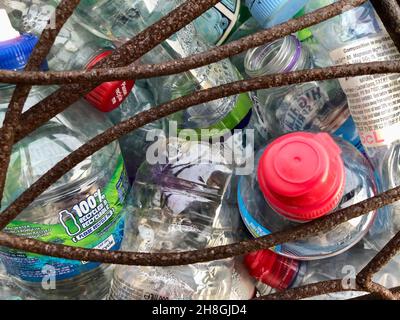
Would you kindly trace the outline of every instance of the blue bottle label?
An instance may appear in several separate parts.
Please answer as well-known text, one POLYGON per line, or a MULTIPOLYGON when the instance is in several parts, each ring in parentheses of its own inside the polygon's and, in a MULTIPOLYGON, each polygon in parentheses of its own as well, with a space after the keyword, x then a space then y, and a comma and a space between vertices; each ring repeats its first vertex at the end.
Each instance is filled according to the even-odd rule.
MULTIPOLYGON (((238 188, 238 205, 241 216, 246 226, 252 235, 257 238, 258 237, 262 237, 271 234, 271 232, 256 221, 249 211, 247 209, 244 201, 241 195, 241 183, 239 183, 238 188)), ((282 246, 278 245, 271 249, 277 252, 282 252, 281 247, 282 246)))
POLYGON ((334 135, 340 137, 349 142, 353 145, 361 152, 364 154, 366 154, 356 127, 356 126, 352 117, 349 117, 339 129, 334 132, 334 135))

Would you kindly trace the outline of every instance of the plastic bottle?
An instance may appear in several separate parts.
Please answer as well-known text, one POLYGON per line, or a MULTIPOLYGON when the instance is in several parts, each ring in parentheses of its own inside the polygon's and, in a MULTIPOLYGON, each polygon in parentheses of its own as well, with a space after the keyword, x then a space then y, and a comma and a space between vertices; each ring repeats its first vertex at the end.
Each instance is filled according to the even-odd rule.
MULTIPOLYGON (((140 0, 131 1, 121 0, 107 1, 109 0, 96 1, 96 7, 92 0, 83 0, 77 10, 77 14, 81 17, 83 21, 97 21, 98 28, 105 34, 109 36, 125 37, 127 33, 132 32, 138 27, 136 20, 141 14, 145 13, 147 22, 150 24, 155 22, 184 2, 183 0, 166 1, 156 0, 148 0, 144 1, 140 0)), ((241 0, 222 0, 194 21, 193 24, 202 38, 210 44, 215 45, 223 44, 229 36, 244 22, 250 17, 250 13, 241 0)), ((131 36, 135 35, 131 33, 131 36)))
MULTIPOLYGON (((209 144, 176 139, 161 140, 152 145, 148 153, 158 149, 158 161, 146 162, 139 168, 134 186, 133 205, 132 214, 127 217, 123 248, 130 251, 149 252, 171 252, 201 249, 229 243, 233 241, 232 216, 225 214, 230 211, 221 210, 223 199, 230 181, 232 170, 218 151, 209 144)), ((233 259, 227 259, 185 266, 161 267, 116 266, 109 299, 135 300, 140 299, 174 300, 179 299, 229 299, 231 291, 233 259)))
MULTIPOLYGON (((273 141, 265 148, 259 151, 256 157, 256 171, 251 175, 242 177, 237 191, 239 208, 243 219, 253 236, 257 237, 283 230, 314 219, 330 214, 334 214, 334 210, 343 208, 359 202, 375 195, 376 189, 372 168, 366 158, 352 146, 340 138, 333 138, 327 133, 294 132, 285 135, 273 141)), ((368 231, 374 220, 375 211, 366 215, 352 219, 323 234, 305 239, 283 244, 275 248, 275 252, 288 257, 303 260, 310 260, 324 258, 338 254, 348 249, 359 241, 368 231)))
MULTIPOLYGON (((110 54, 115 48, 114 44, 99 32, 94 34, 87 30, 78 23, 74 14, 65 24, 58 35, 54 44, 47 58, 50 70, 60 71, 90 69, 96 64, 110 54)), ((39 36, 46 27, 53 27, 47 25, 47 21, 53 17, 57 5, 57 1, 31 3, 27 1, 17 2, 11 1, 6 4, 7 9, 14 14, 14 23, 18 30, 39 36)), ((101 111, 108 112, 117 108, 127 97, 131 91, 134 85, 134 81, 114 81, 104 83, 88 94, 85 98, 95 107, 101 111)))
MULTIPOLYGON (((267 89, 257 91, 258 103, 254 109, 253 118, 254 127, 260 132, 263 138, 261 143, 265 143, 270 138, 277 137, 285 133, 301 130, 322 131, 327 131, 347 139, 358 148, 361 148, 361 142, 349 113, 346 97, 337 80, 329 80, 325 81, 315 81, 302 84, 267 89)), ((248 51, 244 66, 247 74, 251 77, 256 77, 270 74, 283 73, 300 70, 321 67, 316 62, 308 48, 301 43, 295 36, 289 36, 263 46, 248 51)), ((330 60, 327 55, 324 60, 330 60)))
POLYGON ((246 4, 250 11, 253 16, 263 28, 269 28, 278 24, 285 22, 289 20, 297 14, 304 6, 308 0, 246 0, 246 4))
MULTIPOLYGON (((49 188, 5 228, 5 232, 44 241, 88 248, 100 248, 106 250, 117 250, 122 242, 123 228, 124 204, 129 187, 120 151, 117 143, 113 143, 86 159, 66 174, 49 188)), ((2 205, 3 210, 59 161, 86 142, 110 126, 106 118, 100 113, 81 100, 53 119, 14 146, 7 175, 2 205)), ((48 299, 99 299, 105 296, 109 288, 111 267, 97 263, 59 259, 10 249, 3 247, 0 251, 0 258, 5 267, 16 283, 37 298, 48 299)), ((4 10, 0 10, 3 35, 10 35, 1 39, 0 46, 0 69, 21 70, 26 63, 37 38, 31 35, 20 35, 11 30, 4 10)), ((4 84, 0 84, 0 120, 4 117, 15 86, 4 84)), ((48 95, 55 88, 43 87, 33 87, 25 106, 24 111, 48 95)))
MULTIPOLYGON (((264 29, 263 24, 264 19, 255 19, 253 15, 239 26, 231 35, 226 42, 231 42, 253 34, 264 29)), ((283 14, 275 20, 266 28, 272 27, 276 24, 282 23, 292 18, 296 18, 304 14, 304 8, 305 7, 301 8, 301 1, 290 1, 290 5, 291 7, 289 11, 286 10, 281 12, 283 14), (298 7, 300 11, 295 14, 293 10, 297 9, 298 7), (295 4, 292 6, 293 2, 295 4)), ((246 52, 243 52, 230 58, 235 67, 238 69, 243 76, 247 76, 244 67, 244 63, 246 52)), ((250 5, 257 16, 256 12, 260 5, 261 4, 253 2, 255 3, 250 3, 250 5)), ((299 31, 296 35, 302 42, 303 40, 303 35, 308 32, 303 31, 299 31)), ((263 11, 265 15, 268 12, 263 11)), ((270 10, 273 10, 272 6, 270 10)), ((262 17, 259 14, 258 17, 262 17)))
POLYGON ((24 291, 17 287, 12 281, 7 273, 6 269, 4 267, 0 261, 0 300, 13 300, 32 299, 27 291, 24 291))
MULTIPOLYGON (((93 30, 107 30, 106 35, 121 42, 125 42, 153 23, 181 2, 173 0, 158 5, 158 1, 136 1, 132 2, 104 1, 95 6, 91 3, 78 7, 77 14, 81 17, 80 21, 93 30), (132 12, 127 17, 126 12, 132 12)), ((248 122, 252 104, 248 94, 241 94, 236 96, 228 97, 190 108, 169 118, 177 121, 180 129, 208 129, 231 130, 237 127, 243 127, 248 122)), ((178 75, 148 79, 157 104, 161 104, 168 101, 201 89, 209 88, 238 80, 240 76, 228 59, 178 75)), ((167 60, 180 58, 205 51, 209 48, 191 23, 144 56, 140 62, 147 63, 159 63, 167 60)))
MULTIPOLYGON (((400 104, 398 97, 400 90, 398 79, 398 74, 388 74, 340 79, 341 85, 348 97, 349 108, 361 137, 362 144, 375 168, 382 191, 398 186, 399 159, 398 155, 399 143, 398 133, 400 122, 397 110, 400 104)), ((315 26, 311 28, 315 38, 329 51, 331 57, 335 64, 347 64, 377 61, 392 61, 400 58, 399 53, 369 1, 363 5, 347 11, 340 15, 315 26)), ((378 216, 378 224, 374 231, 375 235, 381 233, 384 244, 388 239, 385 235, 396 233, 400 229, 400 225, 397 216, 398 207, 395 203, 390 209, 383 208, 378 216)), ((311 0, 306 7, 306 12, 311 12, 317 9, 335 2, 334 0, 311 0)))
MULTIPOLYGON (((72 70, 91 69, 100 61, 112 53, 115 47, 111 41, 96 36, 84 28, 72 17, 64 26, 57 38, 55 43, 48 57, 49 68, 57 71, 72 70)), ((104 112, 108 112, 118 108, 123 101, 127 98, 134 86, 134 80, 119 81, 107 82, 102 84, 86 96, 87 100, 98 109, 104 112)))
MULTIPOLYGON (((164 137, 167 126, 164 119, 160 119, 145 126, 137 129, 119 139, 122 152, 125 162, 128 175, 131 181, 133 181, 136 175, 137 170, 145 159, 147 149, 154 141, 151 137, 164 137)), ((125 101, 118 108, 107 114, 113 123, 117 124, 128 119, 141 112, 149 109, 157 105, 153 95, 146 80, 140 80, 135 82, 135 86, 131 93, 125 101)))
MULTIPOLYGON (((356 275, 371 261, 378 251, 366 248, 361 240, 361 242, 349 250, 341 254, 331 258, 312 261, 302 262, 280 256, 269 250, 262 250, 246 255, 244 259, 245 265, 248 271, 257 281, 256 285, 261 295, 269 295, 272 287, 279 291, 290 288, 297 287, 324 281, 343 279, 342 282, 343 289, 355 288, 356 275)), ((399 285, 398 274, 398 260, 393 260, 375 275, 373 280, 385 287, 392 288, 399 285)), ((365 293, 358 291, 344 291, 315 297, 311 299, 328 299, 332 300, 345 299, 350 299, 364 295, 365 293)))
MULTIPOLYGON (((58 71, 88 69, 107 56, 115 49, 115 45, 100 32, 94 34, 77 22, 77 18, 73 15, 62 28, 48 56, 48 62, 50 69, 58 71)), ((148 89, 141 85, 144 81, 139 81, 135 87, 133 81, 115 81, 102 84, 86 96, 87 100, 98 109, 104 112, 110 112, 109 116, 113 123, 116 124, 131 117, 135 114, 156 105, 148 89)), ((47 25, 47 20, 51 18, 57 5, 56 1, 31 3, 27 1, 18 3, 11 1, 7 7, 10 14, 14 15, 13 23, 20 29, 40 35, 47 25)), ((141 128, 120 139, 121 150, 125 161, 128 174, 132 181, 139 165, 143 160, 143 150, 145 150, 144 138, 145 129, 141 128)), ((150 128, 156 126, 151 123, 150 128)))
MULTIPOLYGON (((234 260, 234 266, 232 274, 232 280, 229 298, 229 300, 250 300, 256 297, 257 292, 255 279, 250 275, 245 265, 244 264, 243 257, 236 257, 234 260)), ((238 176, 233 173, 231 180, 224 197, 221 208, 223 216, 230 217, 235 235, 235 243, 249 238, 249 234, 240 216, 236 201, 237 195, 236 195, 238 176)))

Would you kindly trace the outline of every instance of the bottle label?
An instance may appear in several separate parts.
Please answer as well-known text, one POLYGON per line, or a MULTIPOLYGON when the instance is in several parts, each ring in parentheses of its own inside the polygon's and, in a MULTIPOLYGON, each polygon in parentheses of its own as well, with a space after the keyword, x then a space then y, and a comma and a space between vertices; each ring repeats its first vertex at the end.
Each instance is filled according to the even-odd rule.
MULTIPOLYGON (((365 148, 388 145, 399 139, 398 133, 400 129, 400 84, 398 74, 388 74, 384 75, 373 75, 345 78, 339 80, 348 98, 349 107, 363 144, 365 148)), ((387 33, 382 33, 376 36, 372 36, 355 41, 344 47, 332 51, 330 55, 333 61, 337 64, 345 64, 362 63, 374 61, 392 61, 400 58, 400 55, 395 45, 387 33)))
MULTIPOLYGON (((5 232, 46 242, 61 244, 69 246, 107 250, 117 250, 121 245, 124 225, 123 212, 126 196, 129 190, 129 184, 125 170, 122 157, 120 157, 115 170, 110 180, 106 185, 93 187, 91 192, 77 197, 76 202, 70 206, 56 212, 59 222, 55 224, 40 224, 17 220, 12 222, 6 227, 5 232)), ((80 274, 98 267, 101 263, 68 260, 34 254, 7 248, 3 248, 0 253, 0 257, 6 268, 8 273, 30 282, 41 282, 47 273, 45 266, 53 266, 56 280, 63 280, 80 274)))
POLYGON ((217 45, 221 45, 228 37, 233 30, 235 25, 239 18, 240 4, 240 0, 222 0, 212 8, 206 12, 201 16, 194 21, 196 28, 206 40, 210 43, 217 45))
MULTIPOLYGON (((271 234, 269 230, 265 228, 259 223, 254 218, 248 210, 243 199, 241 195, 241 187, 239 182, 237 193, 238 193, 238 205, 241 216, 244 223, 252 235, 257 238, 265 236, 271 234)), ((281 245, 278 245, 271 249, 277 252, 281 252, 282 250, 281 245)))
POLYGON ((292 93, 285 97, 282 104, 287 106, 286 111, 281 120, 281 126, 285 132, 304 130, 311 121, 317 116, 318 112, 324 108, 325 104, 329 103, 329 98, 324 89, 319 86, 315 83, 310 83, 305 85, 294 88, 292 93))
POLYGON ((366 153, 360 139, 357 129, 353 120, 350 116, 342 125, 341 127, 334 132, 334 136, 335 135, 342 138, 347 141, 348 141, 353 145, 361 152, 365 155, 366 153))

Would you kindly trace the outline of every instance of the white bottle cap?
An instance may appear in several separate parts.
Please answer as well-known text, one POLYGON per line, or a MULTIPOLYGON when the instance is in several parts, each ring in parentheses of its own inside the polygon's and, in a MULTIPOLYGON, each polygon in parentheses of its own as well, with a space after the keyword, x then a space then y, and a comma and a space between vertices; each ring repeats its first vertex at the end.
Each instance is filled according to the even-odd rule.
POLYGON ((1 29, 0 36, 0 42, 14 39, 20 36, 20 33, 14 29, 11 23, 7 13, 5 9, 0 9, 0 31, 1 29))

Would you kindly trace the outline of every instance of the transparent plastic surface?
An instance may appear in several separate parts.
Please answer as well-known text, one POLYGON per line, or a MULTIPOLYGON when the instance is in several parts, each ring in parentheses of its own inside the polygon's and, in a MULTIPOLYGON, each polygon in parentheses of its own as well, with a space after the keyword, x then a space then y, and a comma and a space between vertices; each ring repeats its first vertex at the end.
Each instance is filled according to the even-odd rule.
MULTIPOLYGON (((162 119, 151 123, 143 127, 137 129, 119 139, 121 150, 125 161, 126 167, 130 180, 133 181, 136 175, 136 171, 145 159, 147 147, 161 136, 164 136, 165 120, 162 119)), ((139 113, 156 106, 155 100, 152 93, 149 88, 147 81, 143 80, 135 81, 135 85, 132 91, 128 97, 119 107, 108 114, 109 117, 114 124, 118 124, 134 116, 139 113)))
MULTIPOLYGON (((150 24, 155 22, 170 12, 184 2, 183 0, 164 1, 160 0, 111 0, 104 0, 96 1, 96 4, 89 0, 83 0, 77 10, 77 15, 84 21, 88 21, 88 26, 95 22, 98 26, 98 30, 111 37, 126 38, 134 36, 138 27, 137 20, 140 15, 150 24)), ((192 23, 196 28, 202 38, 208 43, 218 45, 224 42, 234 28, 239 19, 240 6, 241 0, 223 0, 214 7, 210 9, 192 23)))
MULTIPOLYGON (((306 239, 283 244, 275 248, 275 251, 280 254, 291 258, 303 260, 311 260, 324 258, 338 254, 348 249, 358 242, 368 231, 374 220, 375 212, 372 212, 367 215, 352 219, 347 222, 341 224, 326 233, 321 233, 313 237, 306 239)), ((297 222, 291 221, 276 212, 269 206, 260 190, 256 174, 241 177, 238 190, 238 203, 242 216, 245 220, 254 222, 250 225, 248 221, 247 225, 253 236, 258 237, 267 234, 288 229, 299 224, 297 222)), ((351 145, 339 138, 335 138, 335 140, 342 150, 342 158, 344 163, 346 176, 345 181, 344 194, 337 208, 338 209, 344 208, 350 206, 373 196, 377 193, 372 169, 365 157, 361 154, 351 145)), ((255 158, 257 164, 264 150, 260 150, 255 158)))
MULTIPOLYGON (((371 4, 368 2, 351 10, 346 11, 339 15, 319 24, 309 27, 313 35, 325 48, 331 51, 337 48, 343 47, 350 42, 380 33, 382 30, 376 19, 375 12, 371 4)), ((336 2, 336 0, 309 0, 305 8, 306 14, 313 11, 336 2)))
MULTIPOLYGON (((91 248, 95 246, 116 250, 121 242, 123 227, 123 204, 128 187, 125 176, 121 173, 120 180, 116 181, 119 172, 124 172, 117 142, 111 144, 87 158, 62 177, 42 194, 11 223, 6 228, 6 232, 47 241, 91 248), (103 205, 112 207, 113 213, 100 211, 100 200, 94 200, 93 195, 99 195, 101 190, 103 205), (90 235, 88 229, 97 228, 105 233, 89 240, 90 235), (84 225, 81 215, 87 218, 90 213, 98 224, 94 225, 87 219, 84 225), (107 225, 112 232, 105 230, 99 219, 108 216, 107 225), (112 244, 105 244, 104 234, 113 239, 112 244), (96 208, 87 213, 87 203, 96 208), (78 207, 84 210, 78 214, 78 207), (70 239, 73 234, 76 241, 70 239), (118 186, 113 187, 114 180, 118 186), (117 194, 117 188, 122 194, 117 194)), ((58 162, 92 138, 106 129, 111 125, 103 115, 84 102, 79 101, 14 146, 7 177, 2 206, 3 210, 58 162)), ((101 299, 108 293, 111 277, 111 267, 95 263, 81 262, 72 263, 67 260, 28 254, 1 247, 0 258, 17 285, 37 298, 46 299, 101 299), (45 287, 54 280, 55 287, 45 287)), ((0 113, 3 118, 14 87, 2 86, 0 90, 0 113)), ((25 109, 47 96, 52 88, 33 88, 28 100, 25 109)))
MULTIPOLYGON (((227 244, 233 241, 232 217, 226 214, 230 211, 222 210, 221 205, 231 177, 231 169, 224 158, 208 144, 188 142, 181 140, 168 140, 168 146, 165 142, 157 143, 161 154, 166 155, 167 150, 172 147, 166 162, 152 165, 145 161, 139 169, 133 188, 133 206, 127 218, 123 248, 130 251, 151 252, 171 252, 193 250, 227 244), (213 156, 212 164, 198 160, 208 159, 213 156)), ((232 279, 233 259, 227 259, 185 266, 161 267, 116 266, 109 299, 229 299, 232 279)))
MULTIPOLYGON (((362 242, 340 255, 327 259, 307 262, 306 271, 301 281, 301 285, 309 284, 324 281, 338 279, 343 279, 343 288, 354 288, 356 283, 356 275, 377 255, 379 251, 367 247, 365 243, 362 242)), ((387 288, 393 288, 400 285, 399 276, 399 256, 395 256, 389 263, 373 276, 373 281, 387 288)), ((329 294, 322 296, 314 297, 311 299, 320 299, 341 300, 353 298, 367 294, 363 292, 351 291, 349 292, 341 292, 329 294)))
POLYGON ((115 47, 111 41, 94 35, 79 24, 77 20, 73 15, 63 27, 56 40, 47 58, 50 69, 61 71, 66 70, 78 70, 85 69, 92 60, 103 52, 115 49, 115 47))

